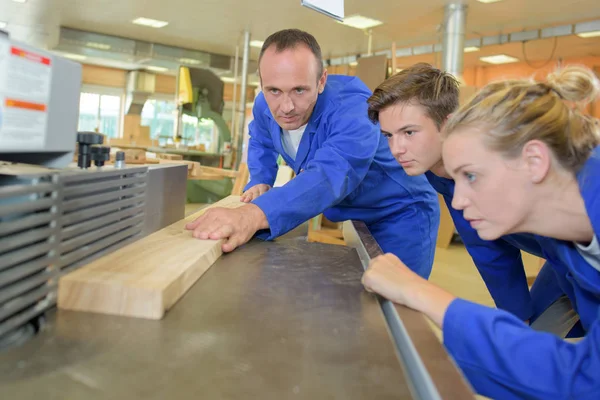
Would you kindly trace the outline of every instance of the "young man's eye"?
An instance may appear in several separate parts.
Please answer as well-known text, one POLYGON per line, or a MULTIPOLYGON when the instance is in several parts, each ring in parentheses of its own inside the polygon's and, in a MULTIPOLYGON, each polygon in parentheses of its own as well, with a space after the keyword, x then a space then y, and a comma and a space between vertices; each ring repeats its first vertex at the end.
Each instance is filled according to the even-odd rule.
POLYGON ((383 136, 384 136, 389 139, 390 138, 393 136, 391 134, 386 132, 382 132, 383 136))
POLYGON ((295 90, 297 94, 301 94, 305 92, 305 89, 299 88, 297 89, 295 89, 295 90))
POLYGON ((276 95, 277 93, 278 95, 280 91, 277 89, 270 89, 270 93, 276 95))
POLYGON ((476 178, 475 174, 470 173, 466 172, 465 171, 464 175, 468 182, 471 183, 475 182, 476 178))
POLYGON ((405 134, 410 137, 411 135, 412 137, 415 133, 415 131, 405 131, 405 134))

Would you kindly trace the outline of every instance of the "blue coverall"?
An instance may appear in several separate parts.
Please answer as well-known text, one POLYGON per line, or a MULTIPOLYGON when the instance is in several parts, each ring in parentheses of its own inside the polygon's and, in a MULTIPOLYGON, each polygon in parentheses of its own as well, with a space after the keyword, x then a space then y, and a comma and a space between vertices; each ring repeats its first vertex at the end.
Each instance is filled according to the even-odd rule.
MULTIPOLYGON (((580 316, 583 327, 587 332, 585 338, 576 343, 566 342, 551 334, 534 331, 514 315, 502 310, 491 309, 459 299, 453 301, 446 312, 443 323, 444 344, 477 392, 495 399, 600 399, 600 270, 596 269, 583 258, 572 242, 558 240, 534 235, 541 247, 543 255, 556 274, 558 285, 569 298, 580 316)), ((577 174, 580 191, 596 237, 600 239, 600 145, 577 174)))
POLYGON ((349 220, 364 221, 384 252, 394 253, 411 269, 426 278, 430 275, 434 256, 439 220, 439 206, 436 194, 424 176, 411 177, 407 175, 391 154, 387 141, 380 133, 380 126, 369 121, 367 100, 372 92, 356 77, 330 75, 324 90, 319 96, 300 143, 295 160, 284 151, 282 144, 282 130, 273 117, 262 93, 257 96, 253 110, 254 118, 249 127, 248 164, 251 179, 246 189, 258 184, 274 185, 278 167, 276 160, 280 154, 298 176, 282 187, 273 188, 253 201, 266 215, 270 228, 269 232, 259 232, 259 237, 269 240, 278 237, 311 218, 321 213, 334 222, 349 220))

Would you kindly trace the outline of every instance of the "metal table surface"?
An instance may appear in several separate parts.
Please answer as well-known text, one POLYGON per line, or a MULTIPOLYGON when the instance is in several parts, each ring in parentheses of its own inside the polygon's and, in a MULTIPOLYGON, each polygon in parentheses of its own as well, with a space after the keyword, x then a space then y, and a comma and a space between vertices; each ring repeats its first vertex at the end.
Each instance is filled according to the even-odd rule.
POLYGON ((412 399, 377 299, 364 291, 360 281, 363 269, 356 251, 347 247, 308 243, 303 238, 284 238, 274 242, 253 241, 232 253, 222 256, 161 321, 153 321, 59 310, 50 312, 45 330, 23 346, 0 353, 0 399, 172 399, 195 398, 220 399, 412 399))

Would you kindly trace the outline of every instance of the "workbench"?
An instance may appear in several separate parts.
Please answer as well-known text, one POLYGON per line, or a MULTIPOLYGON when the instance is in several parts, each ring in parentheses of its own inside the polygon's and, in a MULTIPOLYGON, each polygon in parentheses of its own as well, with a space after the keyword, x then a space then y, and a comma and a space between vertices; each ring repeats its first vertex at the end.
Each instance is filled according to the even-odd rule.
POLYGON ((255 239, 233 252, 222 256, 166 315, 163 320, 155 321, 53 309, 48 315, 45 327, 35 338, 19 347, 0 352, 0 398, 13 400, 28 399, 259 399, 458 399, 473 398, 470 390, 421 315, 390 303, 365 291, 360 281, 365 263, 380 250, 364 226, 358 223, 346 229, 355 248, 306 242, 305 227, 293 231, 272 243, 255 239), (399 315, 408 320, 403 322, 398 319, 399 315))

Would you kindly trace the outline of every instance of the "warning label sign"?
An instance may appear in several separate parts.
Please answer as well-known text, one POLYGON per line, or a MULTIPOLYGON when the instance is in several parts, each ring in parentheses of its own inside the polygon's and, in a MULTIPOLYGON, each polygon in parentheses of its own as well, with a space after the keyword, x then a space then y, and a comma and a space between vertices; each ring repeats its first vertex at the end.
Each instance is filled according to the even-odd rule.
POLYGON ((11 45, 8 39, 0 38, 0 149, 30 151, 42 148, 45 141, 52 68, 52 60, 48 57, 20 47, 11 45))

